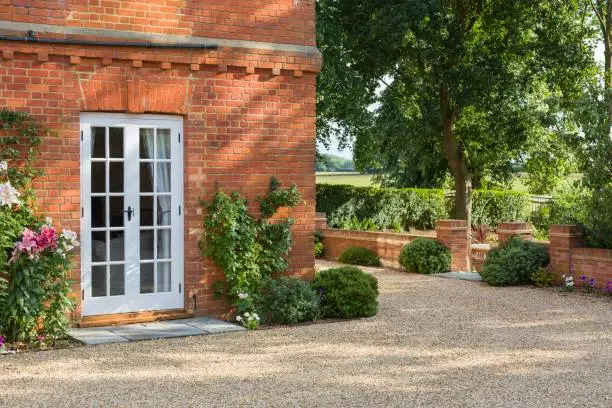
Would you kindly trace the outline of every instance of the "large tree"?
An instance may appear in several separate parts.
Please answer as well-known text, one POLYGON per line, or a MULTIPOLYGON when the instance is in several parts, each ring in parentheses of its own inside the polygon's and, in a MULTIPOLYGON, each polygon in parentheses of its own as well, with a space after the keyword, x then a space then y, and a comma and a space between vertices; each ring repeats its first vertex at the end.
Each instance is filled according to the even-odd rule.
MULTIPOLYGON (((324 139, 330 135, 357 137, 356 157, 384 153, 381 163, 398 162, 412 169, 411 181, 425 185, 437 183, 447 165, 455 181, 455 217, 470 221, 473 180, 487 172, 498 177, 508 174, 513 164, 522 159, 536 157, 525 153, 529 147, 544 154, 556 145, 555 135, 567 128, 560 99, 579 93, 584 69, 591 64, 592 48, 584 39, 589 37, 589 25, 580 1, 501 0, 318 0, 319 42, 324 54, 325 66, 319 81, 319 136, 324 139)), ((548 162, 543 154, 539 162, 548 162)))

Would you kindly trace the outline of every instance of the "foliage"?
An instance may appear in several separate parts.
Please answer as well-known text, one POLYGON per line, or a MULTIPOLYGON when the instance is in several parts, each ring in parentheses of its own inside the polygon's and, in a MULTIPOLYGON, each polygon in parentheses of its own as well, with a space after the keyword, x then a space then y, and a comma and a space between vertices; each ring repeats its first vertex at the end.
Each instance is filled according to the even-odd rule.
POLYGON ((268 194, 262 199, 260 199, 260 208, 262 215, 266 218, 271 217, 280 207, 294 207, 299 203, 301 196, 297 190, 296 185, 292 185, 287 189, 280 188, 280 183, 276 178, 272 177, 270 181, 268 194))
POLYGON ((261 313, 266 323, 295 324, 299 322, 317 320, 320 316, 319 297, 310 284, 294 277, 282 277, 277 279, 271 279, 267 280, 262 289, 261 303, 257 308, 261 313))
POLYGON ((563 194, 554 197, 553 201, 546 205, 542 206, 532 213, 530 220, 533 226, 536 230, 544 238, 548 238, 548 232, 552 224, 583 224, 588 210, 588 194, 563 194))
POLYGON ((35 167, 42 130, 36 122, 26 114, 2 109, 0 114, 0 163, 0 231, 0 333, 2 338, 12 342, 30 343, 56 340, 65 336, 68 328, 67 313, 73 309, 73 302, 70 297, 71 283, 68 277, 71 266, 72 252, 78 244, 75 233, 65 229, 60 235, 49 218, 45 220, 36 213, 35 197, 31 189, 34 178, 41 173, 35 167))
POLYGON ((323 234, 319 232, 315 232, 314 237, 314 257, 318 259, 323 257, 325 252, 325 247, 323 241, 323 234))
POLYGON ((367 317, 375 315, 378 310, 378 283, 375 277, 362 271, 356 267, 348 266, 346 267, 336 268, 323 271, 318 273, 311 286, 319 293, 322 316, 326 317, 348 318, 351 317, 367 317))
POLYGON ((206 208, 206 214, 203 221, 204 230, 199 242, 202 255, 208 256, 223 270, 228 288, 227 293, 243 324, 255 327, 258 320, 253 315, 253 298, 259 292, 264 281, 286 269, 288 265, 287 256, 293 241, 291 234, 292 219, 270 221, 269 218, 281 207, 294 207, 298 202, 300 197, 295 186, 283 190, 275 179, 271 179, 268 195, 259 200, 263 218, 257 219, 248 213, 247 201, 234 192, 230 196, 220 191, 216 193, 212 202, 207 205, 203 203, 206 208), (246 298, 242 299, 237 296, 247 294, 246 298), (249 315, 245 316, 246 311, 249 315))
POLYGON ((553 278, 546 268, 540 268, 532 274, 531 279, 536 286, 543 287, 547 287, 551 286, 554 282, 553 278))
MULTIPOLYGON (((442 190, 378 188, 372 187, 358 187, 346 185, 337 185, 317 184, 316 197, 316 210, 327 214, 329 226, 337 228, 365 230, 387 230, 433 229, 438 219, 448 218, 450 202, 446 200, 442 190)), ((476 190, 474 193, 473 220, 475 224, 487 224, 494 229, 502 222, 525 221, 529 215, 527 194, 510 191, 476 190)))
POLYGON ((34 178, 41 175, 42 171, 34 166, 39 155, 38 148, 41 142, 41 135, 43 131, 39 124, 26 113, 22 112, 15 112, 2 107, 0 110, 0 161, 8 164, 8 177, 14 187, 21 191, 22 195, 22 200, 30 206, 33 205, 33 193, 31 184, 34 178))
POLYGON ((491 231, 490 227, 486 224, 481 224, 477 225, 472 225, 471 227, 470 238, 472 243, 476 243, 478 244, 483 243, 487 243, 491 231))
POLYGON ((342 228, 361 227, 355 229, 380 230, 391 229, 396 231, 401 229, 408 230, 412 228, 423 229, 433 229, 437 220, 448 217, 443 190, 401 189, 384 189, 368 187, 357 187, 346 185, 336 185, 318 184, 316 192, 316 211, 327 213, 328 223, 331 227, 342 228))
POLYGON ((318 172, 355 172, 355 167, 353 161, 339 156, 328 154, 317 155, 316 170, 318 172))
POLYGON ((451 264, 451 255, 449 249, 436 240, 427 238, 418 238, 405 245, 400 254, 399 262, 406 271, 414 273, 429 274, 449 272, 451 264))
POLYGON ((585 217, 584 226, 586 230, 586 240, 587 244, 594 247, 607 248, 612 249, 612 186, 598 189, 593 192, 588 202, 588 209, 585 217))
POLYGON ((490 251, 485 261, 481 274, 484 281, 491 285, 498 286, 518 285, 523 284, 530 283, 533 275, 542 267, 546 266, 549 261, 549 256, 547 248, 539 244, 525 240, 518 236, 510 238, 500 246, 490 251))
POLYGON ((380 260, 377 254, 367 248, 356 246, 351 246, 346 249, 339 257, 339 262, 347 264, 365 266, 372 266, 377 267, 381 266, 380 260))
POLYGON ((327 141, 332 134, 348 143, 354 137, 357 166, 361 169, 374 167, 387 174, 389 184, 397 186, 438 186, 446 171, 452 172, 455 182, 456 217, 469 219, 471 185, 486 177, 507 180, 516 162, 521 162, 530 170, 540 175, 533 188, 551 185, 561 171, 549 169, 568 169, 572 159, 564 136, 572 129, 571 117, 564 115, 565 101, 581 93, 583 88, 582 74, 593 65, 593 47, 590 21, 579 1, 450 1, 395 0, 383 2, 376 0, 319 0, 317 4, 318 30, 317 41, 323 53, 324 67, 318 81, 318 137, 327 141), (545 175, 551 182, 542 181, 545 175))
POLYGON ((529 203, 526 194, 512 191, 501 191, 475 190, 473 196, 472 219, 473 224, 486 224, 495 230, 503 222, 509 222, 522 221, 527 219, 529 215, 529 203))

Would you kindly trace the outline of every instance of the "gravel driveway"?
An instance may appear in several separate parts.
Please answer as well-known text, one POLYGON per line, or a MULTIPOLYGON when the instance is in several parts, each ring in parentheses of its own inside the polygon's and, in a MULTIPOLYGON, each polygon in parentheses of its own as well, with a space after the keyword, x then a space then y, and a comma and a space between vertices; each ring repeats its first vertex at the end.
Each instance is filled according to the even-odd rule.
POLYGON ((384 407, 612 407, 612 301, 574 294, 568 295, 533 287, 493 288, 484 284, 400 273, 395 271, 375 270, 381 286, 380 311, 376 318, 249 332, 121 344, 114 344, 0 357, 0 407, 384 407))

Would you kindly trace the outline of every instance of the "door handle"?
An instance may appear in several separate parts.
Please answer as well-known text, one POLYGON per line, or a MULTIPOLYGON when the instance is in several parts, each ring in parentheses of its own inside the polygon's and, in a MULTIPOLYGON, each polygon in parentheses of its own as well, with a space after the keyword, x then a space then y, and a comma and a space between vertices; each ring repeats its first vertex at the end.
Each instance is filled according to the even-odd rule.
POLYGON ((131 221, 132 216, 134 215, 134 210, 130 207, 132 206, 128 206, 128 209, 125 211, 123 212, 127 213, 128 221, 131 221))

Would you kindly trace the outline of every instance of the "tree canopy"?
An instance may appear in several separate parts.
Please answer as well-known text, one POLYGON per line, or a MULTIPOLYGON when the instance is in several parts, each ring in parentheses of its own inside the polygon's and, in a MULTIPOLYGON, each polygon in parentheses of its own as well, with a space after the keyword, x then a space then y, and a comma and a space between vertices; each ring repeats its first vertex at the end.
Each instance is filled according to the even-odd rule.
POLYGON ((344 140, 355 139, 355 158, 358 167, 376 166, 386 174, 388 185, 437 186, 450 170, 456 187, 455 217, 470 220, 472 186, 484 178, 505 182, 517 163, 525 168, 536 167, 531 181, 535 189, 544 187, 574 162, 570 147, 579 133, 573 116, 564 111, 583 94, 585 80, 593 66, 593 24, 582 1, 538 0, 318 0, 318 40, 326 62, 318 84, 319 138, 324 141, 333 136, 344 140))

